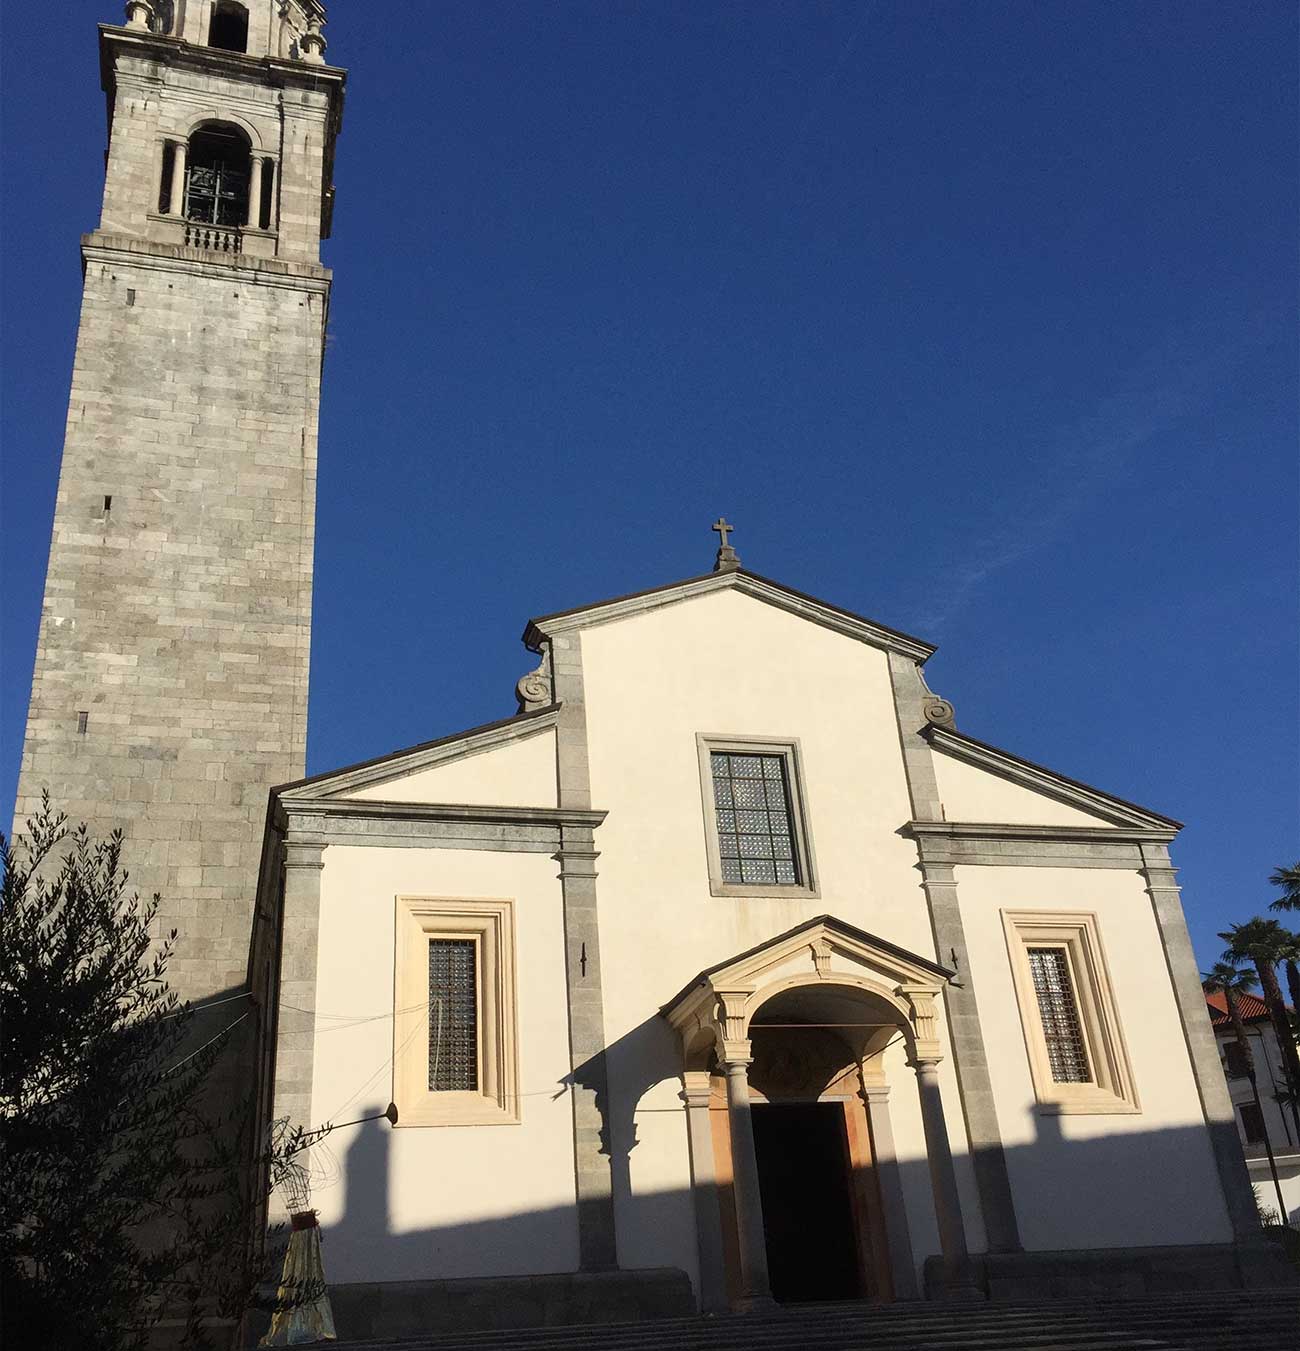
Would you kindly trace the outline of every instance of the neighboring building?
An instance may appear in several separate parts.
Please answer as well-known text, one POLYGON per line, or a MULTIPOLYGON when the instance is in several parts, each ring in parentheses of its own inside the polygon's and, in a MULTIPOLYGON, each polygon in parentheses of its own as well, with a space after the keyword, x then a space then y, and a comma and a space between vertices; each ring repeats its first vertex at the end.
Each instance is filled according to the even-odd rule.
POLYGON ((56 806, 100 836, 120 826, 129 838, 125 862, 141 894, 162 893, 159 928, 180 933, 169 976, 184 995, 201 1000, 243 985, 267 786, 304 771, 320 378, 331 278, 319 261, 319 240, 330 232, 334 144, 341 118, 344 73, 323 64, 322 7, 313 0, 178 0, 153 5, 134 0, 124 26, 100 26, 100 63, 109 127, 101 221, 81 242, 84 289, 61 471, 15 815, 17 835, 47 788, 56 806))
POLYGON ((1277 1211, 1278 1201, 1265 1145, 1271 1145, 1277 1168, 1287 1215, 1293 1224, 1300 1222, 1300 1149, 1291 1112, 1276 1101, 1286 1084, 1280 1045, 1264 1001, 1248 993, 1237 997, 1253 1055, 1259 1101, 1252 1089, 1227 1011, 1225 998, 1221 993, 1205 996, 1226 1077, 1251 1180, 1264 1207, 1277 1211))
POLYGON ((278 1029, 263 1040, 262 1080, 268 1113, 306 1123, 347 1120, 396 1102, 400 1120, 340 1128, 317 1154, 314 1193, 341 1330, 357 1333, 682 1307, 685 1273, 705 1310, 765 1301, 987 1292, 1005 1297, 1243 1282, 1258 1224, 1167 850, 1178 824, 965 736, 921 675, 931 646, 742 570, 729 548, 709 575, 532 621, 523 638, 541 664, 519 683, 519 716, 273 791, 251 969, 258 1006, 278 1009, 278 1029))

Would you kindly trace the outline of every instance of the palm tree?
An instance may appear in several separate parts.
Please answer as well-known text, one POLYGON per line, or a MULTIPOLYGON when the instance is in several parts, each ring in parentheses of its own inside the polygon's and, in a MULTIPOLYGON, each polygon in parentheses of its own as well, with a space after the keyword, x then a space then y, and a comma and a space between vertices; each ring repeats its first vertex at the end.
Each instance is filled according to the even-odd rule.
POLYGON ((1241 959, 1224 957, 1208 971, 1202 973, 1202 988, 1208 994, 1221 993, 1224 997, 1228 1015, 1251 1088, 1255 1104, 1264 1133, 1264 1143, 1279 1204, 1279 1211, 1282 1221, 1286 1224, 1287 1209, 1283 1194, 1263 1108, 1258 1089, 1253 1053, 1238 1002, 1238 995, 1251 992, 1257 983, 1257 978, 1250 970, 1242 969, 1241 959))
POLYGON ((1246 1028, 1240 1012, 1238 995, 1251 992, 1257 984, 1257 978, 1251 971, 1242 969, 1240 959, 1230 960, 1226 957, 1214 965, 1209 972, 1202 972, 1202 988, 1208 994, 1220 993, 1224 995, 1228 1016, 1248 1075, 1254 1076, 1254 1059, 1246 1028))
MULTIPOLYGON (((1281 888, 1283 894, 1271 903, 1270 909, 1277 911, 1300 911, 1300 861, 1291 866, 1276 868, 1268 879, 1270 884, 1281 888)), ((1285 961, 1285 972, 1294 1016, 1300 1017, 1300 935, 1293 944, 1294 950, 1289 952, 1285 961)))
POLYGON ((1270 909, 1291 911, 1300 909, 1300 861, 1289 867, 1284 866, 1276 868, 1268 879, 1270 884, 1283 889, 1283 895, 1271 903, 1270 909))
POLYGON ((1300 1138, 1300 1055, 1289 1021, 1276 970, 1278 963, 1286 959, 1294 936, 1277 921, 1257 917, 1245 922, 1231 925, 1228 931, 1218 934, 1228 945, 1225 961, 1250 960, 1256 968, 1262 993, 1280 1046, 1291 1111, 1300 1138))

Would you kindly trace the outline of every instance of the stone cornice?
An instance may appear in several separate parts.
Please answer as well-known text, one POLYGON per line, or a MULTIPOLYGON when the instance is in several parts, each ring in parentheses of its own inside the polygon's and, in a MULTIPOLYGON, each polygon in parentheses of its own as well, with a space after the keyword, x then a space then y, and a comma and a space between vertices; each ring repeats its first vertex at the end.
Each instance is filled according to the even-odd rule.
POLYGON ((1006 780, 1102 818, 1118 826, 1160 832, 1149 838, 1167 842, 1182 828, 1182 823, 1111 795, 950 728, 930 724, 923 733, 934 749, 994 774, 1006 780))
POLYGON ((252 56, 188 42, 180 38, 161 35, 138 29, 100 23, 99 27, 103 88, 110 88, 111 54, 116 51, 173 65, 183 65, 206 74, 227 75, 240 80, 254 79, 260 83, 290 85, 312 89, 322 89, 329 93, 336 108, 336 120, 341 114, 341 105, 347 74, 344 68, 268 56, 252 56))
POLYGON ((549 827, 558 831, 563 827, 577 827, 590 831, 598 827, 607 815, 606 811, 516 806, 487 806, 472 804, 414 803, 361 799, 325 799, 276 793, 273 818, 278 828, 291 832, 293 820, 316 823, 341 819, 430 822, 493 826, 549 827))
POLYGON ((522 639, 530 650, 539 651, 543 641, 553 635, 612 622, 701 596, 731 589, 876 648, 897 652, 921 664, 936 650, 933 645, 750 572, 734 569, 705 575, 529 620, 522 639))
POLYGON ((82 236, 82 252, 85 262, 118 263, 185 275, 212 277, 214 264, 220 266, 222 279, 256 285, 311 292, 328 297, 332 282, 332 271, 320 265, 277 258, 261 258, 246 254, 223 254, 126 235, 108 234, 97 231, 82 236))
POLYGON ((1148 828, 1099 825, 1094 826, 1040 825, 936 821, 910 821, 902 829, 917 839, 956 839, 974 841, 1008 841, 1117 844, 1168 843, 1178 833, 1174 827, 1148 828))
POLYGON ((295 782, 278 786, 271 791, 278 797, 317 801, 336 801, 343 794, 484 752, 555 727, 558 710, 551 706, 488 724, 295 782))

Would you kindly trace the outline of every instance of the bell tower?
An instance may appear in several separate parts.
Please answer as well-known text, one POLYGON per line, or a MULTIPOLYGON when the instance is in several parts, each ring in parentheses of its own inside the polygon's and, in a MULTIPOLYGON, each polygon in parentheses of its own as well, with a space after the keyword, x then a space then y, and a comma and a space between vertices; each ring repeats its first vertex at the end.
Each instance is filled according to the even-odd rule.
POLYGON ((267 789, 304 773, 319 391, 332 274, 319 263, 319 244, 330 231, 334 142, 340 128, 345 73, 325 63, 324 7, 315 0, 130 0, 123 23, 99 29, 102 82, 109 108, 106 171, 100 227, 82 238, 83 301, 16 811, 16 834, 47 787, 56 805, 103 837, 116 826, 127 832, 125 862, 141 895, 161 892, 160 928, 180 931, 172 982, 185 997, 200 998, 243 983, 267 789))

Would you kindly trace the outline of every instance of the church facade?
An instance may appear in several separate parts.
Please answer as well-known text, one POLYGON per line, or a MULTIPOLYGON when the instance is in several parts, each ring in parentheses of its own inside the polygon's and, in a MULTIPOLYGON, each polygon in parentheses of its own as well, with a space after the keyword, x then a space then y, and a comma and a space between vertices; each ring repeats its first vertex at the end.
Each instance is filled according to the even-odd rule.
POLYGON ((1178 823, 974 740, 924 682, 931 645, 742 569, 724 535, 713 573, 530 621, 523 638, 537 665, 518 684, 515 716, 376 760, 303 779, 318 405, 330 281, 318 248, 329 231, 345 72, 325 62, 318 0, 129 0, 124 23, 99 29, 110 130, 101 224, 81 241, 85 291, 18 802, 19 825, 43 792, 98 835, 121 826, 134 884, 164 897, 160 927, 179 931, 172 983, 202 1009, 249 1000, 226 1070, 266 1123, 342 1124, 312 1151, 312 1187, 341 1334, 763 1307, 774 1300, 969 1298, 1252 1282, 1265 1270, 1253 1200, 1167 852, 1178 823))
POLYGON ((967 737, 922 675, 931 646, 745 571, 727 548, 710 575, 529 622, 524 641, 541 661, 519 684, 515 718, 274 790, 250 971, 260 1005, 279 1009, 261 1064, 268 1112, 308 1124, 373 1116, 392 1098, 398 1119, 339 1128, 316 1152, 313 1196, 341 1329, 370 1333, 478 1319, 548 1321, 582 1279, 585 1301, 718 1310, 805 1299, 1015 1296, 1249 1281, 1258 1222, 1167 850, 1177 823, 967 737), (488 1281, 494 1313, 468 1312, 488 1281))

